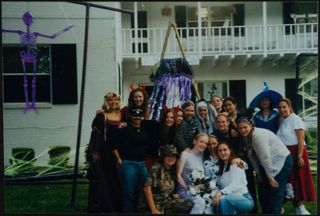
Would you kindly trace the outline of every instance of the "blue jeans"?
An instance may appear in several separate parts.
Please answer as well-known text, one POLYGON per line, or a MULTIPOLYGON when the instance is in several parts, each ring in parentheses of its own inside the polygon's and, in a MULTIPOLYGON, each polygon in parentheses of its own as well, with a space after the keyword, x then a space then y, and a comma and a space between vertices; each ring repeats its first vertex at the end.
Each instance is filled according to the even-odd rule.
POLYGON ((138 161, 124 160, 119 168, 120 174, 120 179, 123 193, 122 204, 122 211, 128 213, 138 212, 137 211, 137 206, 139 198, 140 195, 142 191, 146 180, 147 174, 147 169, 145 163, 145 161, 138 161))
POLYGON ((245 213, 249 213, 252 209, 254 205, 254 203, 250 193, 248 193, 241 195, 235 194, 223 195, 219 202, 218 211, 220 213, 224 215, 238 214, 245 213))
POLYGON ((263 210, 263 213, 268 214, 281 214, 281 209, 283 202, 285 194, 285 189, 292 167, 293 162, 292 159, 291 155, 288 155, 286 159, 283 167, 278 174, 274 177, 277 182, 279 183, 279 187, 278 188, 274 188, 270 186, 269 181, 265 174, 266 173, 263 173, 262 178, 263 178, 263 182, 258 184, 259 190, 259 194, 260 202, 262 206, 263 210))

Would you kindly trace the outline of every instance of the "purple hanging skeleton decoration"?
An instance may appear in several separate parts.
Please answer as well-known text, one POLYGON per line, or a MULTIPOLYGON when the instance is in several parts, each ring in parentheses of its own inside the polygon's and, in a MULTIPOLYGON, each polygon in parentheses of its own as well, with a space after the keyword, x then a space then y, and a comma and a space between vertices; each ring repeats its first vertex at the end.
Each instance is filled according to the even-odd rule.
POLYGON ((164 104, 167 107, 172 108, 177 106, 181 107, 184 102, 191 99, 191 88, 193 72, 191 67, 188 63, 184 58, 180 58, 176 59, 162 59, 161 63, 154 77, 151 76, 150 79, 154 80, 155 83, 151 97, 150 112, 150 119, 154 119, 159 120, 161 111, 164 104))
POLYGON ((26 50, 22 50, 20 53, 21 61, 23 66, 24 80, 24 89, 25 101, 26 103, 24 109, 25 113, 29 108, 36 112, 36 106, 35 102, 36 96, 36 72, 37 58, 37 54, 30 48, 37 45, 37 37, 42 37, 50 39, 54 39, 63 33, 71 29, 74 26, 72 25, 52 35, 46 35, 38 32, 34 32, 30 33, 30 27, 33 22, 33 17, 29 11, 23 14, 23 21, 27 28, 27 33, 20 30, 12 30, 2 29, 2 32, 7 33, 14 33, 20 35, 20 43, 26 45, 26 50), (32 100, 31 105, 29 101, 28 90, 28 82, 26 74, 26 63, 33 63, 33 68, 32 91, 32 100))

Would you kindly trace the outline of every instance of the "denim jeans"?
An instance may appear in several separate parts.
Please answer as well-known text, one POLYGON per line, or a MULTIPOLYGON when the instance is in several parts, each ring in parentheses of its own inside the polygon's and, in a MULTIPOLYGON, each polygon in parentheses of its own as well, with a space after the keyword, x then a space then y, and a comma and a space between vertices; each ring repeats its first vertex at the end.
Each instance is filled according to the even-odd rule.
POLYGON ((239 214, 245 213, 249 213, 252 209, 254 205, 254 202, 250 194, 251 193, 247 193, 242 195, 235 194, 223 195, 219 202, 218 211, 220 213, 224 215, 239 214))
POLYGON ((137 206, 140 194, 142 193, 144 185, 146 180, 147 174, 147 169, 145 163, 145 161, 140 161, 124 160, 119 168, 120 174, 120 179, 123 192, 122 209, 123 212, 130 213, 137 212, 137 206))
POLYGON ((258 183, 259 191, 259 200, 261 204, 263 211, 263 213, 268 214, 281 214, 281 209, 283 202, 285 194, 285 189, 292 167, 292 163, 293 163, 291 155, 288 155, 286 159, 283 167, 278 174, 274 177, 277 182, 279 183, 279 187, 278 188, 274 188, 270 186, 268 178, 266 176, 264 172, 262 176, 263 180, 263 182, 258 183))

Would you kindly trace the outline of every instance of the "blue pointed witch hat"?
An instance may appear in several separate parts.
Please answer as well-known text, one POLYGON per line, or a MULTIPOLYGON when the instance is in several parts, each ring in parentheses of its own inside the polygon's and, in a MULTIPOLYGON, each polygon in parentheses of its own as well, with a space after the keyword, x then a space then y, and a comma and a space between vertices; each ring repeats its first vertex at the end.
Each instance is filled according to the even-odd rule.
POLYGON ((276 91, 270 90, 268 84, 266 82, 262 82, 264 83, 264 87, 262 92, 257 95, 250 103, 249 106, 249 108, 255 109, 255 108, 259 107, 260 102, 263 98, 267 98, 271 99, 273 108, 275 108, 276 107, 278 102, 282 97, 282 95, 276 91))

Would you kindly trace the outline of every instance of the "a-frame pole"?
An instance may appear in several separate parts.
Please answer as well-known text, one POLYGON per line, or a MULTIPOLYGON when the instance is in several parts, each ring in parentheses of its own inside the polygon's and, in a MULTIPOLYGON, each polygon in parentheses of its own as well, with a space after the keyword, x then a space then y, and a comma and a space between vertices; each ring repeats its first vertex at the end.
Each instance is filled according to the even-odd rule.
POLYGON ((78 127, 77 136, 76 151, 74 169, 73 182, 71 200, 71 206, 74 207, 75 205, 75 199, 77 180, 78 171, 79 157, 80 148, 81 134, 82 125, 83 109, 84 94, 85 88, 86 67, 87 63, 87 54, 88 40, 89 20, 90 16, 89 11, 90 7, 98 8, 108 10, 125 13, 132 14, 133 14, 133 12, 128 10, 121 9, 104 6, 87 2, 78 2, 74 1, 74 2, 71 1, 70 3, 78 4, 86 6, 85 27, 85 38, 84 42, 83 59, 82 80, 81 84, 80 103, 79 114, 78 127))
POLYGON ((74 207, 75 205, 75 198, 77 181, 78 169, 79 159, 79 155, 81 136, 82 122, 83 112, 83 108, 84 96, 85 86, 86 74, 87 58, 88 38, 89 22, 90 10, 90 6, 86 5, 85 26, 84 48, 83 51, 83 64, 82 73, 81 90, 80 97, 79 116, 78 127, 77 136, 76 151, 74 169, 73 182, 72 191, 71 202, 71 206, 74 207))

